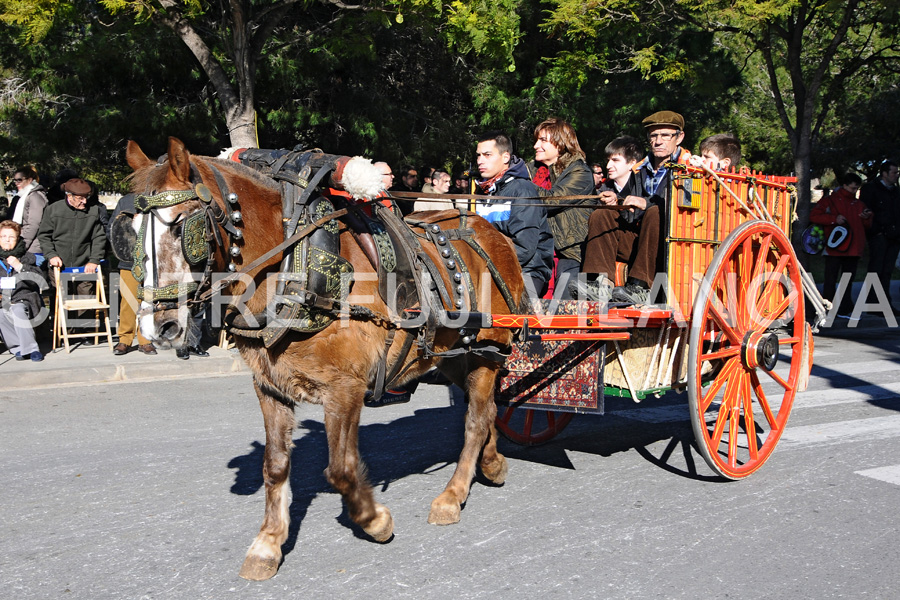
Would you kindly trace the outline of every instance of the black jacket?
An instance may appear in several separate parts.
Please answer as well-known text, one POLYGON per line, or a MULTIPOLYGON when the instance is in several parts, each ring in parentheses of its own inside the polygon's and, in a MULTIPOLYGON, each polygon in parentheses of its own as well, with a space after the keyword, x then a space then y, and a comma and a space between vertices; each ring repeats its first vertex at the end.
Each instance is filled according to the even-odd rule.
POLYGON ((16 276, 16 284, 10 293, 6 290, 2 290, 2 308, 8 308, 10 304, 22 303, 26 305, 30 317, 35 317, 44 306, 41 291, 46 290, 48 286, 42 269, 36 266, 36 256, 28 251, 19 255, 15 254, 22 264, 21 270, 14 274, 6 259, 0 258, 0 275, 5 276, 12 275, 16 276))
POLYGON ((524 162, 516 156, 512 156, 509 168, 497 183, 490 195, 516 197, 516 200, 491 200, 487 205, 479 204, 476 208, 476 213, 489 221, 500 231, 509 237, 513 242, 519 262, 524 273, 548 282, 552 275, 554 242, 548 224, 546 207, 540 202, 538 186, 531 182, 529 174, 524 162))
POLYGON ((878 180, 867 183, 860 189, 860 198, 865 205, 873 211, 872 227, 869 231, 869 235, 883 234, 888 238, 894 240, 900 239, 900 188, 896 184, 891 188, 886 187, 882 180, 878 180))

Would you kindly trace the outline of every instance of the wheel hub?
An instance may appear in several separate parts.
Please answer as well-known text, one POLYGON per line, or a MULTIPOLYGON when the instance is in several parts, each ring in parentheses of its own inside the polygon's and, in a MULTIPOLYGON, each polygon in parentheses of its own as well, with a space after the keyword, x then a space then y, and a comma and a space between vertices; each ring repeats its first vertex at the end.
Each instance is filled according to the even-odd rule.
POLYGON ((767 371, 772 371, 777 364, 778 360, 779 343, 777 334, 773 332, 768 333, 748 332, 745 336, 742 344, 741 355, 743 365, 748 369, 752 369, 761 368, 767 371))

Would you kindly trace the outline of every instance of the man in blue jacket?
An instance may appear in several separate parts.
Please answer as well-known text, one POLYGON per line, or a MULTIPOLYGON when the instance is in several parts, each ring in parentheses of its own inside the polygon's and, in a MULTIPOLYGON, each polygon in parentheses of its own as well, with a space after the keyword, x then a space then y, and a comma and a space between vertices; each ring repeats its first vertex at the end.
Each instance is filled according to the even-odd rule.
POLYGON ((484 203, 478 202, 476 213, 490 222, 513 242, 529 294, 539 299, 546 291, 552 273, 554 242, 547 220, 546 208, 540 200, 537 186, 531 182, 525 162, 513 154, 510 138, 501 132, 488 132, 479 138, 476 151, 477 167, 481 177, 478 184, 483 194, 504 197, 484 203))

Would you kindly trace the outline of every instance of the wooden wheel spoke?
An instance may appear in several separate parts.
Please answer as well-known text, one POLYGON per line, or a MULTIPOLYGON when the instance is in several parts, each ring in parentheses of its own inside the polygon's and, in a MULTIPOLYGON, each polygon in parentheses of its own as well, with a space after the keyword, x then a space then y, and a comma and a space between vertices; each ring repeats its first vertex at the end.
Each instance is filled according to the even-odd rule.
POLYGON ((707 362, 713 360, 730 358, 739 354, 741 348, 732 346, 727 348, 709 353, 710 354, 700 354, 700 362, 707 362))
POLYGON ((746 317, 745 310, 741 310, 742 304, 746 310, 745 303, 740 303, 738 294, 737 277, 736 273, 730 272, 726 278, 726 304, 728 308, 728 314, 732 316, 734 321, 733 327, 745 329, 746 317))
POLYGON ((531 410, 526 410, 524 426, 523 427, 523 433, 526 437, 531 435, 532 427, 533 426, 534 414, 537 411, 531 410))
POLYGON ((792 304, 793 299, 791 295, 789 295, 780 302, 770 314, 769 316, 762 318, 758 315, 762 315, 761 311, 758 311, 754 320, 754 330, 758 332, 764 331, 770 327, 773 322, 784 314, 792 304))
POLYGON ((732 325, 727 322, 728 320, 726 316, 721 312, 716 304, 710 303, 709 313, 712 318, 733 345, 739 346, 741 342, 741 338, 735 330, 732 325))
POLYGON ((762 318, 766 308, 771 302, 776 291, 781 290, 781 279, 790 259, 790 255, 782 255, 773 271, 765 274, 765 281, 756 279, 752 280, 749 285, 751 289, 760 290, 757 300, 752 308, 753 312, 750 316, 751 323, 756 323, 755 330, 762 331, 789 308, 792 301, 796 299, 797 291, 793 290, 769 313, 769 317, 762 318))
MULTIPOLYGON (((737 443, 738 439, 740 410, 736 402, 730 409, 729 428, 728 451, 728 463, 733 469, 737 464, 737 443)), ((738 386, 743 388, 743 383, 738 386)))
POLYGON ((762 274, 768 259, 768 250, 771 246, 773 234, 769 233, 762 239, 760 246, 760 251, 757 256, 751 278, 747 281, 756 281, 758 277, 762 274))
POLYGON ((739 359, 736 357, 726 363, 718 375, 708 388, 707 393, 702 396, 700 404, 700 413, 701 419, 703 414, 707 411, 717 395, 722 388, 729 380, 732 374, 739 364, 739 359))
POLYGON ((751 380, 756 397, 765 418, 769 426, 772 430, 776 430, 780 429, 779 425, 760 382, 756 372, 751 372, 751 380))
POLYGON ((735 377, 728 378, 722 403, 720 408, 712 435, 712 440, 716 446, 720 445, 724 434, 726 425, 731 421, 730 417, 735 405, 735 396, 738 395, 738 387, 739 383, 735 377))
POLYGON ((745 380, 744 390, 742 394, 744 401, 743 406, 744 422, 747 438, 749 456, 752 461, 758 459, 758 452, 756 430, 753 407, 753 393, 751 389, 751 380, 748 376, 745 380))
POLYGON ((748 236, 743 242, 741 250, 739 268, 742 279, 746 281, 750 281, 752 265, 756 262, 753 259, 753 236, 748 236))
POLYGON ((553 429, 555 426, 556 422, 555 413, 551 411, 545 411, 547 419, 548 427, 548 428, 553 429))
POLYGON ((500 419, 500 422, 504 424, 508 424, 514 414, 515 408, 511 406, 507 406, 505 411, 503 415, 500 419))
POLYGON ((768 375, 782 387, 786 390, 790 391, 794 389, 794 386, 789 383, 779 376, 776 372, 772 371, 765 371, 768 375))

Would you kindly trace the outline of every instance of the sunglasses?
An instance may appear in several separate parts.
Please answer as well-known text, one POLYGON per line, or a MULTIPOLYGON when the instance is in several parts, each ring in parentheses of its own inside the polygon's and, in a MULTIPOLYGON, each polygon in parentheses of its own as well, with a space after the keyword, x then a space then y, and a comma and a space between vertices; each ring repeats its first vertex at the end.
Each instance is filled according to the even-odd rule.
POLYGON ((23 178, 13 178, 13 181, 17 183, 19 182, 23 182, 26 180, 23 178))

